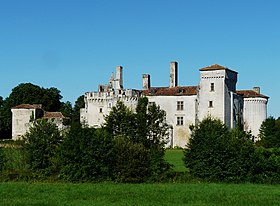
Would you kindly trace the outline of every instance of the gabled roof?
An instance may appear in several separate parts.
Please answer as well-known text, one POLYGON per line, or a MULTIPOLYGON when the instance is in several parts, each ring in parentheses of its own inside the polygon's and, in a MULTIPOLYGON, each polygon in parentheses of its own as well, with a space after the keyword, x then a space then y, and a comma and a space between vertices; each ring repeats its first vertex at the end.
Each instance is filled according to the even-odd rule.
POLYGON ((44 117, 42 118, 46 119, 59 118, 65 118, 63 114, 60 112, 45 112, 44 117))
POLYGON ((244 97, 245 98, 252 98, 259 97, 268 99, 269 97, 262 94, 255 92, 257 91, 251 90, 239 90, 235 92, 237 93, 237 94, 244 97))
POLYGON ((237 73, 237 72, 227 68, 227 67, 222 66, 218 64, 213 64, 215 65, 211 65, 200 69, 200 71, 207 71, 222 70, 227 70, 232 72, 237 73))
POLYGON ((13 109, 42 109, 42 104, 21 104, 19 105, 18 105, 14 107, 11 108, 13 109))
POLYGON ((142 93, 143 94, 146 96, 187 96, 196 95, 197 93, 197 86, 178 86, 176 87, 153 87, 148 90, 143 90, 142 93))

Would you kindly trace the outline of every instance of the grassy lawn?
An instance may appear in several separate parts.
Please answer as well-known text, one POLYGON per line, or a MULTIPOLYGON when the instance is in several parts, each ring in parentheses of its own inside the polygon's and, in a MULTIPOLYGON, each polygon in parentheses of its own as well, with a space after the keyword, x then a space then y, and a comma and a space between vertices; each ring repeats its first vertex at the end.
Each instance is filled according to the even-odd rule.
POLYGON ((20 206, 41 205, 48 206, 71 205, 75 206, 84 205, 239 205, 280 205, 280 186, 244 184, 171 184, 125 184, 103 183, 93 184, 47 183, 18 183, 1 183, 0 188, 1 206, 16 205, 20 206))
POLYGON ((167 149, 165 155, 165 157, 166 161, 167 161, 174 166, 174 170, 178 172, 183 172, 187 171, 186 166, 185 168, 184 163, 182 159, 183 157, 183 150, 181 149, 167 149))

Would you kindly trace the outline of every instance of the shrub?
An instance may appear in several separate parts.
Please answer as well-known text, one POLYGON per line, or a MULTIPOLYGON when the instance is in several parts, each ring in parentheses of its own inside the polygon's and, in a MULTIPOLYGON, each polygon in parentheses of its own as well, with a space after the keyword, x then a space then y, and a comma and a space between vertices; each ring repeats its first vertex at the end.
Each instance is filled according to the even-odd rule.
POLYGON ((231 132, 228 129, 220 120, 214 119, 208 117, 194 127, 192 133, 189 143, 184 151, 184 159, 186 167, 189 168, 191 173, 196 177, 202 178, 214 181, 245 181, 247 178, 253 164, 251 156, 254 154, 254 148, 253 143, 250 138, 250 135, 237 129, 231 132))
POLYGON ((0 172, 4 169, 5 161, 6 163, 6 158, 3 150, 1 146, 0 148, 0 172))
POLYGON ((251 180, 252 182, 261 183, 268 183, 279 184, 280 182, 280 148, 267 149, 265 148, 260 147, 258 148, 257 148, 253 158, 254 163, 251 170, 252 170, 251 180))
POLYGON ((149 177, 150 161, 149 150, 146 149, 142 143, 136 143, 131 140, 125 137, 121 136, 114 139, 114 160, 115 158, 114 175, 116 181, 121 182, 126 182, 135 183, 144 182, 149 177))
POLYGON ((40 120, 35 122, 33 126, 31 127, 29 132, 25 135, 24 139, 23 150, 29 167, 32 171, 36 173, 40 173, 47 176, 52 175, 57 173, 59 169, 58 160, 58 150, 60 145, 62 141, 62 137, 57 127, 54 123, 44 120, 40 120))
POLYGON ((112 174, 113 160, 114 156, 112 153, 113 147, 112 138, 110 134, 103 129, 86 128, 82 128, 78 125, 72 127, 70 131, 66 136, 63 142, 61 149, 60 161, 61 165, 61 178, 71 181, 94 181, 111 178, 112 174))

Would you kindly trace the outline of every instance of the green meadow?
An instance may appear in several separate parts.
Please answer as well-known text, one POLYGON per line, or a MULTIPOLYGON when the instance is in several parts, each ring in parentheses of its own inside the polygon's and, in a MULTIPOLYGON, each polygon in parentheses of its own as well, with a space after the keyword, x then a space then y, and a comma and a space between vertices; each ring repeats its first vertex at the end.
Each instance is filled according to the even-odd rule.
POLYGON ((0 184, 1 206, 9 206, 7 205, 22 206, 39 205, 46 206, 58 206, 63 205, 67 206, 92 205, 234 205, 238 206, 243 205, 280 205, 280 186, 266 185, 240 184, 211 184, 207 183, 185 184, 174 184, 170 183, 162 184, 136 184, 92 183, 77 184, 67 183, 38 183, 16 182, 9 182, 0 184))

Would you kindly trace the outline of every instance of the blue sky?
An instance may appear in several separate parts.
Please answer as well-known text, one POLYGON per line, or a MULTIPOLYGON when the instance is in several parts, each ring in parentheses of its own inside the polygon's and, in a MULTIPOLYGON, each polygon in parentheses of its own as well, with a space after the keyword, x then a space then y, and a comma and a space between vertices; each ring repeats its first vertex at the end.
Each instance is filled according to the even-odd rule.
POLYGON ((60 90, 64 101, 71 101, 73 104, 77 97, 88 91, 95 91, 99 83, 106 83, 117 65, 122 65, 124 69, 124 88, 132 88, 141 89, 141 74, 146 73, 151 74, 152 86, 167 86, 169 81, 169 61, 179 61, 179 85, 197 85, 199 81, 199 68, 218 63, 239 73, 237 89, 249 89, 260 85, 262 93, 270 97, 268 107, 268 115, 280 116, 280 98, 279 94, 280 84, 280 11, 280 0, 125 0, 0 0, 0 96, 7 97, 15 86, 21 83, 29 82, 46 88, 55 87, 60 90))

